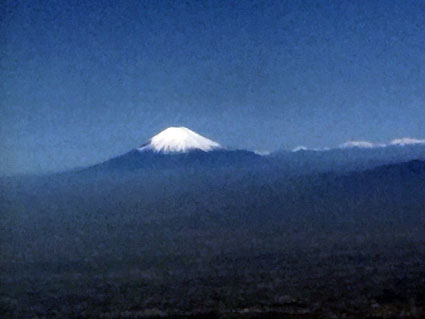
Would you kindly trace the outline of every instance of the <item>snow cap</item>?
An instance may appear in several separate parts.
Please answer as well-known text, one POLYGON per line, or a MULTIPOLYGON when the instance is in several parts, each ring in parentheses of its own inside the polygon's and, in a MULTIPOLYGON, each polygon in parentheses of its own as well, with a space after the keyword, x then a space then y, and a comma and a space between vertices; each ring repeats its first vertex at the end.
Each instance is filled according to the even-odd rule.
POLYGON ((157 152, 166 153, 179 152, 184 153, 193 150, 199 150, 207 152, 216 149, 221 148, 220 144, 204 137, 185 127, 169 127, 151 138, 147 144, 145 144, 139 148, 140 151, 151 150, 157 152))

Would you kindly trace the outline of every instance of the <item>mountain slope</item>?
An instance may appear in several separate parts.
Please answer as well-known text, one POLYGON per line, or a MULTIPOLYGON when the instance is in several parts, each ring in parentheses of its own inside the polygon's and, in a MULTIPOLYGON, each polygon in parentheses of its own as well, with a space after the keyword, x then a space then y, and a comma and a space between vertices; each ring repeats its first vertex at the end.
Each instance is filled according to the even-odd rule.
POLYGON ((233 166, 231 167, 243 166, 260 162, 261 156, 249 151, 239 150, 218 150, 206 152, 197 150, 183 153, 172 154, 168 154, 152 152, 141 152, 137 149, 116 157, 97 165, 90 167, 89 170, 103 170, 107 169, 118 170, 133 170, 150 168, 167 169, 171 168, 216 167, 224 167, 233 166))
POLYGON ((341 148, 322 151, 300 149, 295 152, 276 152, 271 155, 271 160, 278 166, 286 166, 289 170, 310 173, 327 171, 330 172, 339 172, 360 171, 370 169, 382 165, 398 163, 414 160, 425 160, 425 145, 419 144, 413 145, 392 145, 385 147, 362 148, 356 147, 341 148))
POLYGON ((170 127, 149 139, 149 141, 138 148, 94 166, 84 169, 84 171, 127 170, 148 169, 192 168, 225 167, 237 167, 260 163, 261 156, 249 151, 241 150, 232 150, 226 149, 218 143, 204 137, 191 130, 184 127, 170 127))
POLYGON ((352 141, 344 144, 338 148, 320 151, 301 148, 291 152, 286 151, 278 152, 263 157, 254 152, 242 150, 230 150, 211 140, 185 127, 169 127, 151 138, 145 143, 129 152, 83 170, 88 171, 122 170, 129 171, 152 168, 161 169, 223 167, 241 167, 253 169, 261 168, 262 173, 272 177, 279 171, 288 175, 302 175, 327 172, 341 173, 345 172, 366 170, 382 165, 417 160, 425 160, 425 145, 420 140, 410 139, 395 140, 389 145, 374 144, 366 141, 352 141))

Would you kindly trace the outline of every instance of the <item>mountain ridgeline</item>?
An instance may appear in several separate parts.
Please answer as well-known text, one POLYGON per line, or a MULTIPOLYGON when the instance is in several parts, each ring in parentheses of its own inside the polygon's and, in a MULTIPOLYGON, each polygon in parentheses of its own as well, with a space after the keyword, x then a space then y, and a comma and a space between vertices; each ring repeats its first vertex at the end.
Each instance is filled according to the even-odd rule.
POLYGON ((207 152, 200 150, 193 150, 186 152, 166 154, 152 151, 141 151, 136 149, 127 153, 86 169, 90 171, 121 170, 156 169, 196 168, 203 168, 235 167, 259 164, 260 156, 252 152, 241 150, 224 150, 220 149, 207 152))
POLYGON ((230 168, 259 169, 275 171, 284 171, 288 174, 307 174, 325 172, 332 172, 337 173, 370 169, 377 166, 414 160, 425 160, 425 144, 420 140, 402 139, 396 140, 397 144, 392 144, 388 146, 379 145, 375 147, 370 143, 365 142, 347 143, 341 148, 325 150, 314 150, 302 149, 298 151, 279 151, 263 157, 252 151, 227 149, 216 142, 206 138, 184 127, 171 127, 154 136, 140 147, 104 162, 81 170, 86 172, 129 171, 141 169, 175 169, 230 168), (410 140, 411 144, 407 144, 410 140))
POLYGON ((336 311, 348 318, 397 317, 413 304, 417 313, 425 308, 423 287, 425 251, 425 145, 397 145, 375 148, 349 148, 321 151, 279 152, 266 156, 243 150, 230 150, 187 129, 172 128, 127 153, 93 166, 46 176, 9 177, 0 179, 0 232, 1 248, 0 269, 0 316, 7 318, 58 318, 78 318, 82 312, 86 318, 282 318, 330 318, 336 311), (387 309, 389 316, 378 313, 380 309, 387 309))

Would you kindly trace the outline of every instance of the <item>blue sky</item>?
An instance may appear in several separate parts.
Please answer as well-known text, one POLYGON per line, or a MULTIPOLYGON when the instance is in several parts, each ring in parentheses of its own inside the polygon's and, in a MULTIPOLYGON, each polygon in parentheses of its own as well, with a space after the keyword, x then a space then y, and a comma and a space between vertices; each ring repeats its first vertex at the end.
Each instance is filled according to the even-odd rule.
POLYGON ((289 149, 301 144, 311 147, 334 146, 351 139, 384 142, 399 137, 425 138, 425 1, 126 1, 5 1, 1 5, 0 140, 0 174, 55 171, 95 163, 128 151, 168 126, 185 126, 229 147, 266 150, 289 149))

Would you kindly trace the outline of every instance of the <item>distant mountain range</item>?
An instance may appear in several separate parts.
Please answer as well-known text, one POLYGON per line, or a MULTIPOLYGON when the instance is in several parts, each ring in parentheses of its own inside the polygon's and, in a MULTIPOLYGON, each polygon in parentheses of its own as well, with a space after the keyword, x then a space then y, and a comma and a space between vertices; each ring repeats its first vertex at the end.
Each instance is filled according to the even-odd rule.
POLYGON ((341 172, 365 170, 382 165, 411 161, 412 160, 425 160, 425 145, 421 144, 413 144, 409 145, 392 145, 384 147, 362 148, 358 147, 340 148, 332 149, 324 151, 302 150, 295 152, 283 151, 274 153, 269 156, 275 165, 287 167, 287 169, 295 171, 314 172, 326 171, 341 172))
POLYGON ((246 150, 235 150, 229 149, 185 127, 170 127, 156 135, 140 146, 124 154, 82 170, 85 171, 94 171, 121 170, 130 171, 142 169, 200 168, 241 167, 256 168, 284 171, 296 174, 308 174, 318 172, 344 172, 356 170, 366 170, 377 166, 414 160, 425 160, 425 145, 422 140, 408 139, 395 140, 389 145, 374 144, 363 141, 345 143, 338 148, 321 151, 300 148, 295 151, 281 151, 266 155, 246 150))

